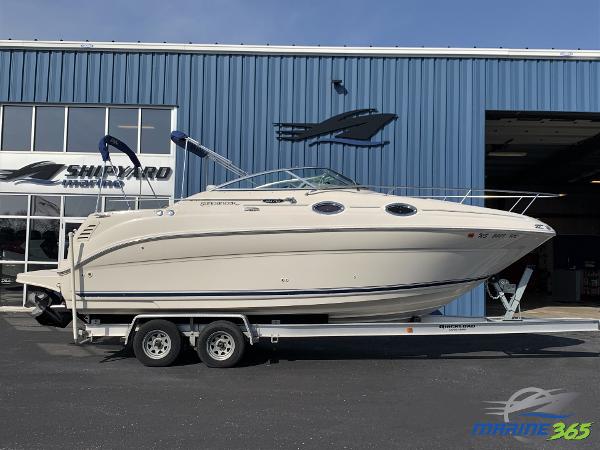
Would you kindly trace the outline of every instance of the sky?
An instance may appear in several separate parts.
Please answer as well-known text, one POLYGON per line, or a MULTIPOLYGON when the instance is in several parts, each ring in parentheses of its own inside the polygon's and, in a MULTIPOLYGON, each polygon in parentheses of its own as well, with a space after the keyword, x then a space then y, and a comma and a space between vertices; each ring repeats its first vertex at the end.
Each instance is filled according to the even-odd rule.
POLYGON ((0 39, 77 40, 101 41, 198 43, 307 45, 469 47, 600 49, 600 0, 415 0, 194 0, 0 0, 0 39))

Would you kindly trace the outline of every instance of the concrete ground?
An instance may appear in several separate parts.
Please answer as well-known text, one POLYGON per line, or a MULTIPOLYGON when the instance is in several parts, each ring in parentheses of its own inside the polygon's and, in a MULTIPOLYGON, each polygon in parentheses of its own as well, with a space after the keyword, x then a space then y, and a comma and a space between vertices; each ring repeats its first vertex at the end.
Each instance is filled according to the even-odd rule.
MULTIPOLYGON (((548 296, 526 295, 521 303, 521 309, 523 317, 542 318, 563 318, 567 317, 574 318, 585 318, 600 319, 600 301, 584 300, 577 302, 570 302, 553 299, 548 296)), ((488 299, 486 306, 486 315, 503 315, 505 311, 499 300, 493 300, 488 299)))
POLYGON ((576 306, 558 303, 556 302, 541 306, 537 306, 525 309, 523 312, 523 316, 539 318, 562 318, 566 317, 589 318, 600 319, 600 307, 593 304, 584 304, 576 306))
MULTIPOLYGON (((189 351, 174 368, 145 368, 115 342, 77 346, 70 343, 70 331, 41 327, 24 313, 0 313, 0 449, 9 448, 246 448, 386 448, 436 449, 495 448, 565 448, 565 442, 540 439, 526 445, 509 436, 471 436, 474 422, 498 422, 497 416, 485 416, 487 401, 504 401, 521 388, 563 389, 581 394, 568 408, 569 421, 600 423, 600 332, 555 335, 465 336, 379 338, 321 339, 280 342, 277 347, 263 342, 238 369, 208 369, 189 351)), ((584 441, 569 443, 578 448, 599 448, 600 430, 593 427, 591 435, 584 441)))

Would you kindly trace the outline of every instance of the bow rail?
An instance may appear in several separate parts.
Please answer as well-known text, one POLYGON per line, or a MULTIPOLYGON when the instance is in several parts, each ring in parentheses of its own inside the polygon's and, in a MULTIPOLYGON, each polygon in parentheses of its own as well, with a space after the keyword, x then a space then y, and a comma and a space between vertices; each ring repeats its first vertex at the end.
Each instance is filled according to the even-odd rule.
MULTIPOLYGON (((351 188, 373 190, 378 191, 387 195, 396 195, 415 198, 421 198, 440 199, 444 201, 451 200, 459 200, 460 205, 469 199, 516 199, 508 211, 513 212, 524 199, 526 204, 519 214, 523 215, 533 204, 536 200, 546 198, 556 198, 564 196, 564 194, 558 194, 542 192, 495 189, 482 189, 428 186, 390 186, 357 184, 351 188)), ((333 187, 330 189, 344 189, 344 187, 333 187)))

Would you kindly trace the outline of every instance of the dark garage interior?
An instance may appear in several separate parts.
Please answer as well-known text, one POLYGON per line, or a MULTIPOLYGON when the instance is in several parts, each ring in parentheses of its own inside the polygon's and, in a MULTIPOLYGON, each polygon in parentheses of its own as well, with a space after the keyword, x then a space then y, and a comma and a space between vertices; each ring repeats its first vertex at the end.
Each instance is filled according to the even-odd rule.
MULTIPOLYGON (((514 283, 518 281, 526 265, 535 265, 535 270, 524 298, 524 304, 570 303, 576 305, 600 305, 600 299, 600 176, 600 114, 497 111, 487 111, 486 116, 485 148, 486 152, 486 188, 555 193, 561 197, 536 200, 526 213, 545 222, 556 230, 557 236, 526 257, 509 267, 500 275, 514 283)), ((510 209, 515 200, 488 199, 486 206, 510 209)), ((528 202, 526 198, 514 209, 520 213, 528 202)), ((493 302, 488 298, 487 305, 493 309, 493 302)))

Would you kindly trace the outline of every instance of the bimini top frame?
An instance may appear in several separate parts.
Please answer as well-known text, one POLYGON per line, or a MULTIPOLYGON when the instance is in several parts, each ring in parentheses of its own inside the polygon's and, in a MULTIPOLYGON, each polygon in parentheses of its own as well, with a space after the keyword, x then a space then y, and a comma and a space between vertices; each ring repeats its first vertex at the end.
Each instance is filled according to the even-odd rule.
MULTIPOLYGON (((115 177, 118 172, 111 161, 109 147, 111 146, 128 156, 134 167, 135 176, 139 178, 140 182, 140 186, 139 195, 142 196, 142 179, 146 180, 153 194, 154 198, 158 198, 136 154, 122 141, 110 135, 106 135, 99 140, 98 148, 103 160, 103 166, 100 180, 98 184, 99 188, 98 191, 95 214, 99 213, 100 207, 100 202, 102 187, 104 180, 107 175, 107 162, 115 177)), ((131 206, 124 190, 123 185, 120 186, 123 198, 127 205, 129 211, 131 206)))
MULTIPOLYGON (((206 158, 214 162, 229 171, 240 177, 244 177, 248 175, 248 173, 237 166, 230 160, 206 147, 183 132, 175 130, 171 132, 171 139, 177 146, 202 158, 206 158)), ((187 155, 183 162, 183 173, 181 189, 182 195, 184 191, 186 171, 186 167, 187 155)), ((204 164, 205 176, 202 178, 206 179, 206 172, 207 166, 204 164)))
MULTIPOLYGON (((172 131, 171 140, 180 147, 203 158, 208 158, 239 177, 210 189, 211 190, 235 190, 240 191, 259 190, 299 190, 308 191, 307 195, 324 190, 340 189, 371 190, 376 191, 389 195, 398 195, 407 197, 426 198, 457 201, 462 204, 469 199, 515 199, 508 212, 513 212, 524 199, 524 206, 519 213, 523 215, 533 204, 538 198, 554 198, 562 195, 539 192, 487 189, 460 188, 427 186, 397 186, 363 185, 329 168, 308 166, 277 169, 249 174, 237 166, 230 160, 222 156, 180 131, 172 131)), ((185 174, 182 180, 181 192, 184 193, 185 174)), ((185 172, 185 157, 183 171, 185 172)))

